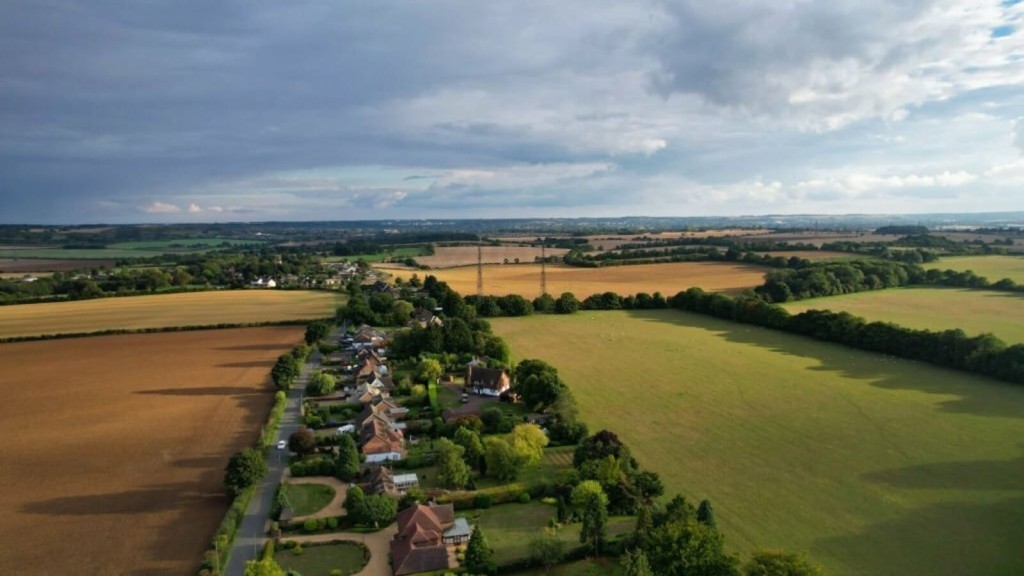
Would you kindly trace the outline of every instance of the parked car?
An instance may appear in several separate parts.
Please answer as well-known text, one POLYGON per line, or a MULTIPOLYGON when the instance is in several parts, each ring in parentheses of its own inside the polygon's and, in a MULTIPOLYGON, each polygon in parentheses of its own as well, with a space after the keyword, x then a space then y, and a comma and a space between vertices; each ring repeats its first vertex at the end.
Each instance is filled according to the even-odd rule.
POLYGON ((277 449, 282 450, 286 449, 287 447, 287 441, 285 440, 280 440, 277 444, 277 449))
POLYGON ((468 403, 469 401, 469 395, 466 393, 462 393, 461 398, 461 402, 464 403, 468 403))

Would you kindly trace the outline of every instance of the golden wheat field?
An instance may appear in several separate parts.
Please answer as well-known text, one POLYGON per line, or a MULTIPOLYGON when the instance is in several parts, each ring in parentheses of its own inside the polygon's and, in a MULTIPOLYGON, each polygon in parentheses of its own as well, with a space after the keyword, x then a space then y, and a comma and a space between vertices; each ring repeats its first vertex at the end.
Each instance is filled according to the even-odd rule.
MULTIPOLYGON (((564 292, 572 292, 579 298, 610 291, 623 295, 660 292, 667 297, 694 286, 711 291, 726 291, 735 292, 761 284, 767 269, 755 266, 713 262, 686 262, 595 268, 583 268, 560 265, 547 265, 547 292, 556 296, 564 292)), ((541 266, 537 264, 516 265, 487 265, 483 267, 484 293, 490 295, 519 294, 530 299, 540 295, 541 266)), ((389 270, 397 276, 407 279, 415 272, 421 277, 430 273, 446 283, 463 295, 475 294, 477 286, 477 267, 469 266, 425 272, 389 270)))
MULTIPOLYGON (((478 260, 478 246, 441 246, 435 248, 435 254, 426 256, 418 256, 414 258, 418 263, 434 268, 446 268, 476 264, 478 260)), ((480 258, 485 263, 493 263, 497 264, 522 262, 531 263, 543 253, 540 247, 520 246, 480 246, 480 258)), ((567 253, 568 249, 549 248, 544 251, 547 256, 561 256, 567 253)))
POLYGON ((324 292, 265 290, 239 290, 199 292, 108 298, 78 301, 0 306, 0 338, 26 337, 50 334, 73 334, 97 332, 108 330, 128 330, 182 326, 211 326, 219 324, 237 324, 312 319, 331 316, 342 299, 336 294, 324 292))

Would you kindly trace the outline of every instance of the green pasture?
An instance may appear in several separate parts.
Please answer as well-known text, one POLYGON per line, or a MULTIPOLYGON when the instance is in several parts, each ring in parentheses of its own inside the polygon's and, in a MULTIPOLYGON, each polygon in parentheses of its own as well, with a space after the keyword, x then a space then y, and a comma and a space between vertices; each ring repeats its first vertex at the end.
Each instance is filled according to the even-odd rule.
POLYGON ((1024 283, 1024 256, 996 255, 975 256, 944 257, 937 262, 930 263, 922 265, 927 269, 936 268, 944 270, 949 269, 960 271, 972 270, 976 275, 984 277, 993 283, 1004 278, 1009 278, 1017 283, 1024 283))
POLYGON ((64 260, 87 259, 117 259, 154 257, 169 254, 189 254, 202 253, 221 248, 223 244, 234 246, 258 244, 260 241, 248 241, 225 239, 184 239, 178 240, 126 242, 111 244, 104 248, 29 247, 5 248, 0 251, 0 258, 37 259, 60 259, 64 260))
POLYGON ((354 262, 361 259, 371 263, 382 262, 388 259, 404 259, 412 257, 423 256, 428 255, 428 250, 426 246, 405 246, 401 247, 390 248, 378 253, 353 255, 347 256, 333 256, 326 259, 329 262, 349 261, 354 262))
POLYGON ((844 311, 871 321, 886 321, 917 329, 945 330, 959 328, 969 335, 991 332, 1009 344, 1024 343, 1024 294, 992 291, 951 288, 925 288, 913 287, 863 292, 787 303, 782 305, 792 313, 813 309, 844 311))
POLYGON ((491 320, 494 330, 509 341, 516 360, 541 357, 556 366, 569 384, 592 431, 610 428, 626 441, 642 465, 660 472, 670 495, 679 491, 694 503, 709 497, 730 549, 744 556, 757 547, 806 551, 832 575, 1024 574, 1024 388, 756 327, 671 310, 649 311, 582 312, 571 316, 537 316, 491 320))

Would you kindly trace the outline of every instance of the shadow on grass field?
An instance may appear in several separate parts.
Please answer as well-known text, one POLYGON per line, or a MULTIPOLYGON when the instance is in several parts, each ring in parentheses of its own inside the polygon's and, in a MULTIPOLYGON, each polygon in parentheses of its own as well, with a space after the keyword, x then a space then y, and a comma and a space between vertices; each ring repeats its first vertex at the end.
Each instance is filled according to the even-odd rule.
POLYGON ((942 503, 921 508, 891 520, 870 525, 853 535, 827 538, 818 541, 811 551, 812 555, 828 555, 860 567, 863 574, 914 574, 926 571, 931 574, 1018 575, 1024 573, 1024 522, 1024 497, 990 501, 983 504, 966 502, 942 503), (979 544, 979 533, 993 539, 979 544), (921 557, 929 559, 922 564, 921 557))
POLYGON ((831 373, 845 379, 868 381, 870 385, 889 390, 909 390, 950 397, 939 404, 942 410, 984 416, 1024 418, 1024 413, 1016 402, 1008 402, 997 390, 1003 390, 1020 401, 1024 401, 1024 386, 1016 385, 896 357, 850 349, 840 345, 820 342, 816 340, 712 318, 673 312, 666 313, 633 311, 629 314, 634 318, 648 322, 666 322, 674 326, 700 327, 711 332, 713 336, 734 344, 759 347, 780 355, 789 356, 817 363, 808 370, 824 373, 831 373))
POLYGON ((568 317, 541 316, 492 320, 495 331, 508 341, 516 359, 541 358, 556 366, 575 394, 583 417, 592 430, 616 430, 644 466, 661 473, 668 495, 679 491, 692 501, 712 500, 729 549, 744 555, 759 547, 805 550, 831 574, 1024 574, 1024 458, 1024 387, 709 317, 667 310, 663 311, 582 312, 568 317))

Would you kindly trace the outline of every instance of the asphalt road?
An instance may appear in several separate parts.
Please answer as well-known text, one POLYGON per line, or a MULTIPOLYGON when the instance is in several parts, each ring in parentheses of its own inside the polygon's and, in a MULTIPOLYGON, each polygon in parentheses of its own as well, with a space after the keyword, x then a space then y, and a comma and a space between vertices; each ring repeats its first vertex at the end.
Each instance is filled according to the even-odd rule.
MULTIPOLYGON (((258 558, 265 543, 270 512, 277 487, 282 480, 287 466, 287 451, 276 449, 276 443, 281 440, 285 440, 300 427, 299 408, 309 375, 320 367, 321 357, 319 350, 314 350, 303 367, 302 373, 290 389, 286 406, 275 441, 268 458, 268 472, 254 494, 238 532, 228 564, 224 572, 225 576, 244 576, 246 562, 258 558)), ((345 330, 343 326, 330 335, 326 340, 335 343, 345 330)))

